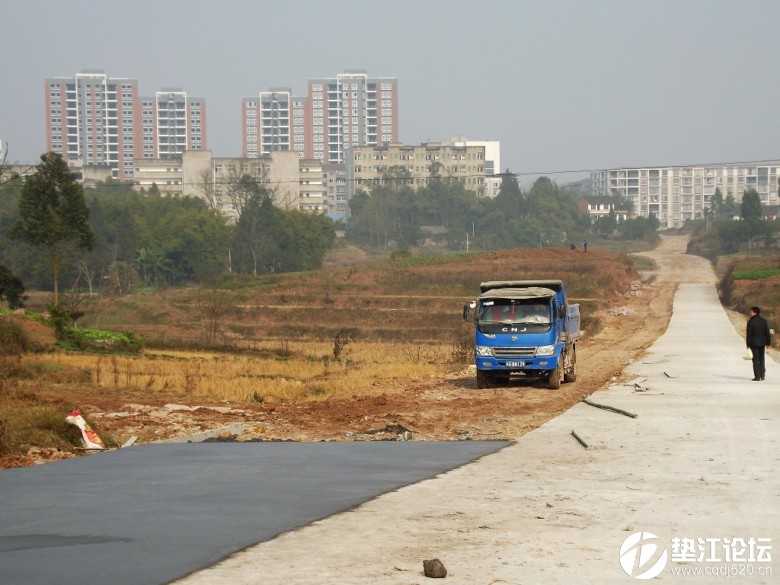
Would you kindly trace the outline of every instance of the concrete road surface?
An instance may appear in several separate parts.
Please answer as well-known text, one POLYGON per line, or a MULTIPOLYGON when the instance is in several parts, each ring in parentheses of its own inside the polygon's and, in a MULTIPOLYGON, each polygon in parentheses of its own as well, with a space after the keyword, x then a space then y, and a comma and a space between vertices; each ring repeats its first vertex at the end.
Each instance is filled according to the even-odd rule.
POLYGON ((439 474, 504 447, 507 442, 462 442, 230 443, 145 445, 27 468, 0 471, 0 585, 74 584, 133 585, 166 583, 213 564, 236 551, 336 513, 346 511, 378 495, 439 474))
POLYGON ((186 585, 281 584, 419 584, 431 582, 423 574, 423 559, 439 558, 448 570, 446 584, 626 584, 650 578, 666 583, 721 583, 769 584, 780 582, 780 435, 780 367, 769 359, 766 382, 752 382, 751 363, 743 360, 745 345, 722 309, 712 284, 683 284, 677 290, 669 330, 628 370, 631 380, 590 396, 590 401, 622 410, 636 418, 581 403, 501 451, 437 477, 384 495, 349 512, 332 517, 251 548, 179 582, 186 585))

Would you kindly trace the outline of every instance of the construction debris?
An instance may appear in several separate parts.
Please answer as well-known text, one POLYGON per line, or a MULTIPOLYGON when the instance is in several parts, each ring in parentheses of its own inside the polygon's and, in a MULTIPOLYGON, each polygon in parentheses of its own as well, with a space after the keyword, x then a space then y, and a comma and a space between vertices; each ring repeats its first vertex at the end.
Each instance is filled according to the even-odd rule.
POLYGON ((585 449, 589 449, 589 445, 573 430, 572 429, 571 434, 585 449))
POLYGON ((81 415, 79 410, 74 410, 70 415, 65 418, 65 421, 78 427, 81 432, 84 445, 84 449, 91 450, 103 450, 106 448, 101 439, 94 430, 93 431, 81 415))
POLYGON ((604 405, 592 402, 586 399, 582 399, 584 403, 594 407, 617 413, 626 416, 633 418, 637 418, 638 415, 621 409, 606 405, 604 405))
POLYGON ((629 290, 625 293, 624 298, 628 298, 632 296, 642 296, 642 285, 641 281, 632 281, 629 285, 629 290))

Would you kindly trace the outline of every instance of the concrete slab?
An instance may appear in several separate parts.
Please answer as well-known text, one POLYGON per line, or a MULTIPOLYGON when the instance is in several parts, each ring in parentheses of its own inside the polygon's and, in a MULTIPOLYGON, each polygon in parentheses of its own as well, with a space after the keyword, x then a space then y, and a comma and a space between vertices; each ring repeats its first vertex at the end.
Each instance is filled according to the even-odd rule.
POLYGON ((384 495, 344 514, 336 515, 254 547, 178 582, 186 585, 372 583, 407 585, 428 582, 422 572, 422 560, 438 557, 448 569, 447 584, 607 584, 636 582, 634 568, 621 566, 621 547, 630 535, 646 531, 657 536, 657 550, 668 554, 658 578, 666 582, 713 583, 717 576, 674 575, 674 571, 708 572, 733 571, 746 583, 777 583, 780 569, 775 562, 729 563, 707 560, 726 557, 727 539, 777 539, 780 519, 780 366, 768 362, 766 382, 751 382, 751 363, 743 360, 744 344, 723 312, 712 284, 684 284, 678 288, 669 329, 628 372, 636 379, 591 396, 592 400, 638 414, 636 419, 581 404, 521 438, 516 444, 438 477, 384 495), (675 537, 695 549, 713 547, 706 555, 683 563, 673 547, 675 537), (570 435, 573 429, 592 447, 586 449, 570 435))

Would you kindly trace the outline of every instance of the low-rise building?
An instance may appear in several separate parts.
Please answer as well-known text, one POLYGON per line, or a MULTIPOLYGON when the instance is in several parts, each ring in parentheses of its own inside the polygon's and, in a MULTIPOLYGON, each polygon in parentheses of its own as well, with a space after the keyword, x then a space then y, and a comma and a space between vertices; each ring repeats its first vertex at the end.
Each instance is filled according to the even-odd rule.
POLYGON ((387 143, 381 146, 357 146, 348 150, 345 165, 347 192, 347 201, 359 190, 370 191, 373 186, 386 184, 390 181, 399 181, 417 188, 427 185, 431 180, 457 180, 480 197, 485 195, 486 176, 485 167, 485 145, 455 145, 445 142, 427 142, 416 146, 393 143, 387 143))
POLYGON ((256 158, 213 157, 211 151, 185 151, 181 157, 162 160, 139 159, 135 161, 136 173, 134 181, 136 188, 150 190, 154 184, 163 194, 201 197, 213 208, 230 217, 238 217, 245 193, 240 192, 239 182, 243 176, 250 176, 269 192, 274 204, 285 209, 295 209, 316 213, 326 213, 326 190, 324 174, 321 161, 301 158, 293 151, 278 151, 256 158))
POLYGON ((619 222, 625 221, 628 217, 628 212, 623 210, 615 210, 616 205, 619 201, 617 197, 613 196, 594 196, 582 196, 578 202, 579 211, 583 214, 588 214, 592 222, 604 217, 608 217, 611 211, 615 211, 616 220, 619 222))
POLYGON ((182 171, 183 165, 182 158, 169 158, 165 159, 135 159, 134 164, 135 171, 133 183, 138 188, 148 191, 156 187, 160 193, 170 195, 181 195, 183 190, 183 183, 182 171))
POLYGON ((688 221, 704 217, 712 205, 712 198, 718 189, 725 200, 730 194, 739 205, 746 190, 756 189, 764 206, 780 204, 778 196, 778 180, 780 176, 780 160, 758 163, 741 163, 682 166, 619 168, 596 172, 591 175, 593 196, 621 196, 632 202, 634 215, 645 217, 656 215, 662 227, 671 228, 681 227, 688 221))

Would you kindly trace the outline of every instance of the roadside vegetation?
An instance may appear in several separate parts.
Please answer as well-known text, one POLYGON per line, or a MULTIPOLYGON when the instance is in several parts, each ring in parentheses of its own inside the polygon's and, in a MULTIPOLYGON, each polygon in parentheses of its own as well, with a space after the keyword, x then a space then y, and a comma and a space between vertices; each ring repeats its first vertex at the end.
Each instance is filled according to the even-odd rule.
POLYGON ((780 219, 767 219, 758 194, 755 190, 746 190, 740 204, 736 204, 731 194, 724 199, 717 189, 713 200, 711 213, 691 225, 692 235, 688 251, 705 257, 712 261, 718 278, 718 288, 722 303, 726 306, 747 315, 751 306, 759 306, 773 329, 780 331, 780 219))

